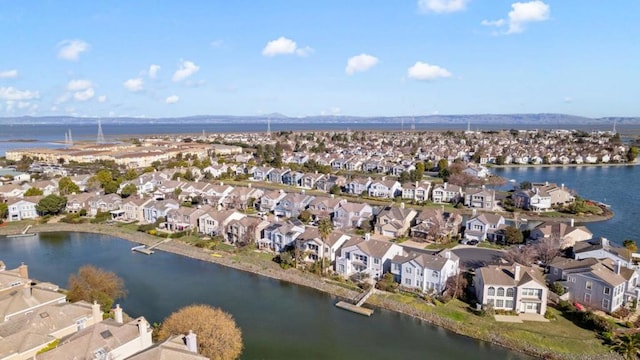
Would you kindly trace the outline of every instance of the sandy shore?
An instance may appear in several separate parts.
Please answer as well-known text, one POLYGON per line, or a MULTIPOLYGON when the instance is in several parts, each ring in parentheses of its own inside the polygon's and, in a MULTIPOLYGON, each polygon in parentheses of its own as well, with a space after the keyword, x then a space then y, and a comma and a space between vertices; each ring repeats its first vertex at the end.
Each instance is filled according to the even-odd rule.
MULTIPOLYGON (((359 292, 339 285, 333 281, 294 269, 283 270, 276 264, 256 264, 238 261, 231 255, 219 257, 212 256, 213 252, 204 250, 187 244, 178 240, 173 240, 160 245, 157 249, 183 256, 213 263, 271 278, 311 288, 342 298, 353 299, 359 292)), ((77 232, 92 233, 108 235, 140 244, 149 245, 157 243, 160 239, 145 233, 126 230, 113 225, 97 224, 77 224, 53 223, 34 225, 30 230, 34 232, 77 232)), ((458 334, 475 338, 471 328, 464 324, 457 323, 432 312, 428 313, 389 298, 383 295, 379 296, 375 295, 368 302, 375 306, 417 318, 441 327, 458 334)), ((547 350, 539 348, 525 342, 512 343, 497 334, 487 337, 482 337, 478 339, 533 356, 548 359, 567 359, 596 360, 621 359, 616 354, 592 355, 561 355, 549 354, 547 350)), ((21 228, 5 226, 0 228, 0 235, 16 234, 20 232, 21 228)))

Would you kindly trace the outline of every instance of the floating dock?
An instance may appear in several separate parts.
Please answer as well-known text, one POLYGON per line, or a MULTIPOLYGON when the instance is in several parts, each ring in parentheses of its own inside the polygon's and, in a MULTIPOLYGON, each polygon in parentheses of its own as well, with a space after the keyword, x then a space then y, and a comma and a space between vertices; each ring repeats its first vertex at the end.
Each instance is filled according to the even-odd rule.
POLYGON ((28 232, 31 227, 31 225, 27 225, 22 231, 20 234, 7 235, 8 238, 27 237, 35 236, 37 234, 35 233, 28 233, 28 232))
POLYGON ((361 307, 365 302, 375 291, 375 287, 373 286, 368 290, 360 294, 356 297, 352 303, 345 301, 336 302, 336 306, 345 310, 351 311, 361 315, 370 316, 373 314, 374 310, 372 309, 361 307))
POLYGON ((131 248, 131 251, 138 252, 146 255, 150 255, 154 253, 154 251, 147 248, 146 245, 139 245, 141 246, 136 246, 131 248))

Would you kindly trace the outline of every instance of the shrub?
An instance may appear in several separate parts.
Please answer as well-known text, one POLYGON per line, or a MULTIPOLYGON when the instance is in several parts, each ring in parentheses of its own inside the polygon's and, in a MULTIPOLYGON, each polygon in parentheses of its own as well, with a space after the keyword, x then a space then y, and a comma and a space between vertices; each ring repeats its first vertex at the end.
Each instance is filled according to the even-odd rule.
POLYGON ((550 285, 549 289, 554 293, 560 296, 564 295, 566 293, 566 289, 558 282, 554 282, 550 285))
POLYGON ((551 311, 548 309, 547 309, 544 315, 545 319, 551 320, 555 320, 556 318, 555 314, 551 311))

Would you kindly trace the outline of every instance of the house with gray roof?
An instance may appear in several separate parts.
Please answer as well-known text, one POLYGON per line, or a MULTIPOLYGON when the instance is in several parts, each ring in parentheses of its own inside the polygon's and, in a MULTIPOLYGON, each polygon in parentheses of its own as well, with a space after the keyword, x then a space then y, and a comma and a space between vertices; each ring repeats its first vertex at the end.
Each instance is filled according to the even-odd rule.
POLYGON ((433 254, 412 252, 405 256, 400 255, 394 257, 391 261, 391 272, 394 276, 394 280, 399 283, 404 287, 412 289, 417 289, 423 292, 429 292, 442 293, 445 289, 447 280, 451 277, 459 274, 459 257, 450 250, 446 249, 433 254))
POLYGON ((391 267, 391 260, 396 256, 405 254, 403 248, 397 244, 386 241, 376 240, 370 239, 369 234, 365 234, 365 238, 357 237, 353 237, 344 244, 340 250, 336 259, 335 271, 343 277, 349 277, 356 274, 368 276, 374 279, 378 279, 385 273, 390 271, 391 267))
POLYGON ((468 220, 466 223, 464 238, 467 240, 472 240, 483 241, 488 240, 493 241, 497 241, 501 240, 498 231, 506 226, 504 217, 495 214, 483 213, 468 220))
POLYGON ((404 207, 404 203, 399 207, 388 206, 378 214, 375 226, 375 232, 378 234, 389 237, 398 237, 407 235, 414 219, 417 215, 417 211, 413 209, 404 207))

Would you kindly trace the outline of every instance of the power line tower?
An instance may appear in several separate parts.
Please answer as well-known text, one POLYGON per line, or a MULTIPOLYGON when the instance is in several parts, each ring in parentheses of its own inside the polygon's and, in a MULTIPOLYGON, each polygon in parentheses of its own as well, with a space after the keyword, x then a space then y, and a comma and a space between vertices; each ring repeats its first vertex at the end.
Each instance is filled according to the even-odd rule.
POLYGON ((98 129, 97 140, 97 144, 101 144, 105 143, 105 140, 101 125, 101 121, 102 120, 98 119, 98 129))
POLYGON ((270 119, 270 117, 268 117, 267 124, 267 135, 270 136, 271 134, 270 119))

